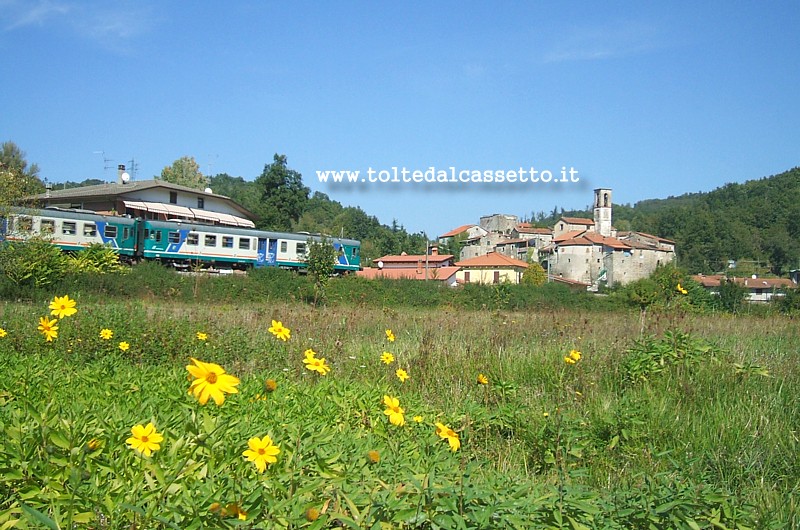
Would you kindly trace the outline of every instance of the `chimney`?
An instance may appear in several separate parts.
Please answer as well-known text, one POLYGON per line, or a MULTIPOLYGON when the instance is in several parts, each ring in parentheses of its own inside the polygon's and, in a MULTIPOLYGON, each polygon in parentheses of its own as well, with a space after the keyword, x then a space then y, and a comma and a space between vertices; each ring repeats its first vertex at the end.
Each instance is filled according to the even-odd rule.
POLYGON ((118 164, 118 177, 117 184, 123 184, 123 181, 122 176, 125 172, 125 168, 126 169, 124 164, 120 164, 119 166, 118 164))
POLYGON ((438 246, 436 245, 432 245, 430 248, 430 255, 437 256, 439 252, 438 246))

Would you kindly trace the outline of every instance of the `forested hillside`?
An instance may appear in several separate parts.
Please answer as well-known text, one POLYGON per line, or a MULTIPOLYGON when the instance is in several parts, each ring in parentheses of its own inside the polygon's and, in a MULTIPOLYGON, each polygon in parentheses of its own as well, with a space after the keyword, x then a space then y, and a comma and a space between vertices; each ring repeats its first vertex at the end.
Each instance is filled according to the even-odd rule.
MULTIPOLYGON (((694 273, 710 273, 723 271, 730 260, 762 267, 777 275, 800 266, 800 167, 783 173, 739 184, 729 184, 707 193, 691 193, 673 197, 640 201, 634 205, 614 205, 613 224, 619 230, 636 230, 661 236, 675 241, 680 266, 694 273)), ((542 226, 551 226, 558 217, 538 215, 534 220, 542 226)), ((562 211, 558 214, 592 218, 592 211, 562 211)))
MULTIPOLYGON (((643 200, 633 205, 614 205, 613 222, 618 231, 636 230, 661 236, 676 241, 679 265, 692 273, 712 273, 726 270, 729 260, 738 262, 738 270, 768 271, 779 276, 794 268, 800 268, 800 167, 783 173, 739 184, 729 184, 707 193, 689 193, 664 199, 643 200)), ((285 155, 276 155, 273 163, 266 165, 261 175, 252 181, 222 173, 207 179, 214 192, 232 198, 260 217, 258 227, 267 229, 305 231, 361 239, 365 262, 383 255, 403 252, 424 253, 426 246, 426 234, 409 234, 397 219, 388 227, 358 207, 345 207, 320 192, 311 193, 302 183, 302 175, 288 168, 285 155)), ((566 210, 556 207, 549 213, 539 212, 526 219, 540 226, 551 227, 561 215, 592 218, 591 210, 566 210)), ((475 220, 463 219, 467 224, 475 220)))

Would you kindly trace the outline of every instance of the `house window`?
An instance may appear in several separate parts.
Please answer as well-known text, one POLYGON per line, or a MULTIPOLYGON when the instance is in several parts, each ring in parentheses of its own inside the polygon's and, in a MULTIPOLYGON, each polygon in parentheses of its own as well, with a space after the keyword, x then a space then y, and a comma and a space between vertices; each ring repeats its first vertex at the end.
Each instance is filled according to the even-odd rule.
POLYGON ((73 222, 64 221, 62 225, 62 234, 67 235, 75 235, 76 233, 76 224, 77 223, 73 222))
POLYGON ((493 278, 493 283, 495 283, 496 284, 500 282, 500 271, 494 271, 493 278))
POLYGON ((215 235, 205 235, 204 242, 205 246, 208 247, 216 247, 217 245, 217 236, 215 235))
POLYGON ((170 231, 168 235, 168 242, 171 243, 180 243, 181 238, 180 236, 180 232, 178 231, 170 231))
POLYGON ((186 240, 186 244, 189 245, 195 246, 199 244, 199 234, 195 233, 189 233, 187 236, 186 240))
POLYGON ((197 208, 199 209, 203 209, 204 207, 204 198, 202 197, 198 197, 197 200, 197 208))
POLYGON ((250 238, 242 237, 240 238, 239 239, 239 249, 244 250, 249 250, 251 241, 250 238))
POLYGON ((177 204, 177 192, 173 191, 172 190, 169 194, 169 203, 172 204, 177 204))
POLYGON ((93 223, 84 223, 83 228, 83 235, 86 237, 96 237, 97 233, 97 228, 95 224, 93 223))
POLYGON ((234 238, 230 236, 223 236, 222 243, 222 247, 225 248, 233 248, 233 246, 234 238))
POLYGON ((55 221, 50 219, 42 219, 40 224, 41 230, 42 235, 53 234, 55 230, 55 221))
POLYGON ((470 273, 469 271, 465 271, 464 275, 464 279, 465 283, 469 283, 470 281, 470 273))
POLYGON ((106 225, 104 228, 104 237, 109 238, 116 238, 117 234, 117 226, 111 225, 106 225))

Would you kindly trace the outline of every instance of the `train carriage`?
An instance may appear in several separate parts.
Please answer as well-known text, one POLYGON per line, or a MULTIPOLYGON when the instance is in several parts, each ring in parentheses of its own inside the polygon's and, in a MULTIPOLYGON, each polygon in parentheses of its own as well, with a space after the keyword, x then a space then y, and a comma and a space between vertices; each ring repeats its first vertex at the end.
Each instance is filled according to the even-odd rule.
POLYGON ((3 222, 0 238, 6 241, 24 241, 35 236, 46 238, 53 244, 65 251, 79 251, 93 244, 107 245, 116 250, 123 259, 132 259, 137 253, 136 220, 125 217, 103 215, 87 211, 64 210, 55 208, 35 209, 14 208, 3 222))
POLYGON ((272 266, 302 271, 307 266, 309 242, 327 240, 336 251, 335 273, 343 273, 360 270, 360 242, 352 239, 336 238, 305 233, 275 232, 219 225, 211 225, 182 220, 157 220, 103 215, 92 212, 54 208, 36 209, 14 208, 0 227, 0 241, 22 241, 37 235, 45 237, 65 251, 77 251, 96 243, 107 245, 116 250, 124 261, 157 260, 183 270, 195 265, 206 267, 246 269, 252 267, 272 266))

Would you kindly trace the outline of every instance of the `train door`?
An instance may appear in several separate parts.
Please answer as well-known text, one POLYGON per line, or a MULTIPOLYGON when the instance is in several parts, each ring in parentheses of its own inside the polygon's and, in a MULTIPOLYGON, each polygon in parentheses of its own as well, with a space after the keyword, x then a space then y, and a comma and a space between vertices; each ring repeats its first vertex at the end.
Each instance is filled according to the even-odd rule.
POLYGON ((277 257, 277 253, 278 243, 277 239, 269 239, 268 250, 266 258, 267 265, 272 266, 276 266, 277 257))
POLYGON ((268 240, 265 238, 258 238, 257 247, 257 252, 256 267, 260 267, 265 265, 266 260, 267 256, 267 244, 268 240))

